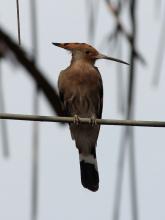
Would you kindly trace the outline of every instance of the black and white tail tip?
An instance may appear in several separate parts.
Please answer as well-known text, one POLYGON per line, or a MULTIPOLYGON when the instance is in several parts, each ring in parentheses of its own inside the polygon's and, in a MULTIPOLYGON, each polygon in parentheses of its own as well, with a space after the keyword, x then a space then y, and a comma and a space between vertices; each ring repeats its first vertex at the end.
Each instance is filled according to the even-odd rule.
POLYGON ((83 186, 88 189, 94 192, 98 190, 99 186, 99 176, 98 172, 96 156, 95 151, 94 154, 84 155, 80 153, 79 156, 80 162, 81 180, 83 186))

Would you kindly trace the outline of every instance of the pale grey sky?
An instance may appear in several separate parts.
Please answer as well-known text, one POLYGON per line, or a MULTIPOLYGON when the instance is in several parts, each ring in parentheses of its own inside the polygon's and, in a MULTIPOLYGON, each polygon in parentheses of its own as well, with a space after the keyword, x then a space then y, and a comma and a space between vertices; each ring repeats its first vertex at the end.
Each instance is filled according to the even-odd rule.
MULTIPOLYGON (((115 183, 120 140, 122 128, 113 126, 103 126, 100 133, 97 150, 100 179, 100 190, 95 193, 88 191, 81 186, 79 168, 78 153, 72 141, 67 127, 63 128, 57 124, 47 123, 40 123, 40 155, 39 220, 47 219, 51 220, 56 219, 62 220, 69 219, 89 220, 93 219, 98 220, 103 219, 108 220, 112 219, 115 183)), ((61 1, 39 0, 38 5, 39 41, 39 64, 48 75, 49 79, 56 85, 59 72, 69 64, 70 56, 67 52, 59 48, 54 47, 50 42, 87 42, 87 29, 86 2, 82 0, 77 1, 59 0, 61 1)), ((31 182, 32 142, 31 138, 32 130, 32 122, 8 121, 10 142, 10 158, 5 160, 0 151, 0 219, 6 220, 19 219, 29 220, 30 216, 31 182)), ((164 170, 165 162, 164 158, 165 150, 164 129, 156 128, 135 128, 136 148, 137 176, 139 210, 139 219, 161 220, 165 219, 164 205, 165 201, 165 177, 164 170)), ((157 120, 165 120, 165 104, 163 99, 165 75, 162 70, 161 80, 157 90, 152 85, 153 68, 157 49, 160 26, 160 18, 155 19, 154 7, 156 1, 139 1, 138 8, 138 47, 148 62, 148 66, 144 68, 138 64, 137 71, 136 119, 157 120)), ((5 61, 3 65, 3 76, 5 92, 6 112, 32 114, 32 96, 34 88, 31 83, 31 79, 24 73, 22 68, 15 68, 5 61)), ((104 85, 104 103, 103 118, 119 118, 123 117, 117 112, 116 81, 116 64, 108 61, 99 61, 97 65, 101 71, 104 85)), ((17 37, 15 1, 7 0, 1 1, 0 14, 0 24, 16 38, 17 37)), ((112 26, 113 19, 109 15, 104 3, 100 0, 100 4, 95 46, 100 49, 100 42, 107 32, 107 27, 112 26)), ((28 1, 20 0, 22 44, 30 51, 31 46, 30 35, 29 6, 28 1)), ((129 162, 125 163, 121 219, 131 220, 128 170, 129 162)), ((40 97, 41 114, 48 115, 52 114, 45 101, 44 97, 40 97)), ((126 81, 127 72, 123 75, 126 81)), ((3 144, 0 142, 0 150, 3 144)), ((125 55, 122 59, 127 60, 125 55)))

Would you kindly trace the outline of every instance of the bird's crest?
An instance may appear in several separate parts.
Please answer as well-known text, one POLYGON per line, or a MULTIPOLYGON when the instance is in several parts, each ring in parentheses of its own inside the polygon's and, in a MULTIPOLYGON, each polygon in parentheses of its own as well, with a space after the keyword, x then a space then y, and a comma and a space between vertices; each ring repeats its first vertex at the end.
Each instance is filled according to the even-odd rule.
POLYGON ((62 48, 70 50, 75 50, 73 49, 77 50, 75 49, 79 50, 88 49, 93 50, 93 52, 98 53, 98 52, 95 48, 88 44, 84 43, 53 43, 54 45, 62 48))

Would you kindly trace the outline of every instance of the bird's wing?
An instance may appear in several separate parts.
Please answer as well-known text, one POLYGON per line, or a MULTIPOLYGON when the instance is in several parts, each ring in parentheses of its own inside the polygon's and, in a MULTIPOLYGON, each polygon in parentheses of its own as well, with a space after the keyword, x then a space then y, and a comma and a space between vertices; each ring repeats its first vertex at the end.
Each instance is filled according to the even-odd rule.
POLYGON ((97 67, 94 68, 97 70, 97 71, 100 77, 99 78, 99 89, 98 87, 99 91, 99 103, 97 104, 99 104, 98 108, 98 112, 97 117, 100 118, 102 117, 103 101, 103 84, 101 76, 99 71, 97 67))
POLYGON ((70 116, 69 112, 68 111, 67 107, 65 103, 64 97, 64 93, 63 86, 61 85, 63 81, 63 77, 64 71, 61 71, 58 79, 58 86, 60 99, 64 114, 66 115, 64 116, 70 116))

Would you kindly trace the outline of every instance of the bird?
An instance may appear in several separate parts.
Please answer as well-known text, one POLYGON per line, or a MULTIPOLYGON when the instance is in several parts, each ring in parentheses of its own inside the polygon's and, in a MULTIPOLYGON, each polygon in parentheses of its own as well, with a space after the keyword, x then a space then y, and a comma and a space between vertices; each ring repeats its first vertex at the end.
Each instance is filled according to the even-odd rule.
POLYGON ((61 48, 65 49, 71 53, 72 57, 70 65, 66 69, 61 71, 59 75, 58 82, 59 95, 64 111, 65 116, 69 116, 74 118, 74 122, 69 124, 72 139, 74 140, 79 153, 81 182, 83 187, 94 192, 99 189, 99 177, 97 161, 96 154, 96 148, 100 127, 101 126, 96 123, 96 119, 102 119, 103 99, 103 84, 102 80, 101 75, 98 69, 95 65, 96 60, 101 59, 105 59, 114 61, 125 64, 129 64, 128 63, 118 59, 104 55, 100 53, 92 46, 88 44, 84 43, 51 43, 54 45, 61 48), (80 117, 90 118, 90 124, 83 124, 78 121, 80 117))

